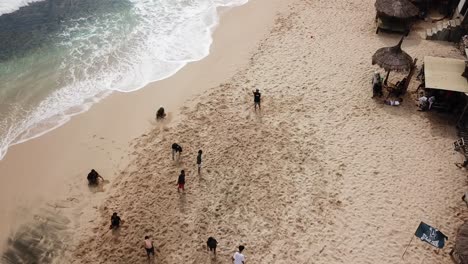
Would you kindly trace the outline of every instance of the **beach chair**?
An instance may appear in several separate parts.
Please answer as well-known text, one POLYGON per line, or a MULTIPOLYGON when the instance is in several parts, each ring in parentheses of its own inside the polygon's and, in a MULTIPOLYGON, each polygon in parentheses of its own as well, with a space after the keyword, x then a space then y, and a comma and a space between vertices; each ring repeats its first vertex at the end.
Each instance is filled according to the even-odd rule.
POLYGON ((404 82, 400 82, 396 84, 393 84, 389 82, 388 83, 383 85, 384 89, 386 89, 388 92, 387 98, 391 96, 398 97, 403 96, 406 92, 409 86, 409 84, 414 73, 416 68, 417 58, 415 58, 408 74, 405 78, 404 82))
POLYGON ((465 144, 465 141, 463 137, 462 137, 453 143, 454 145, 454 150, 457 151, 462 150, 460 149, 464 148, 465 144))

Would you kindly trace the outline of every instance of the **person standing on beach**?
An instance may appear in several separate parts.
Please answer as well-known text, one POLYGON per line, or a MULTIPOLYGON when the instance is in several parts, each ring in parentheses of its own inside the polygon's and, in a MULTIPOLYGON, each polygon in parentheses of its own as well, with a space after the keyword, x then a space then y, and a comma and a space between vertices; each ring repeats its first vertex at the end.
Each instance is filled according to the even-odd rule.
POLYGON ((153 258, 154 258, 155 254, 154 245, 153 247, 153 242, 150 238, 149 236, 145 236, 144 245, 145 249, 147 253, 148 260, 150 260, 152 254, 153 258))
POLYGON ((177 183, 178 187, 178 191, 179 193, 181 188, 184 193, 185 191, 184 187, 185 183, 185 171, 183 170, 181 170, 181 174, 179 175, 177 183))
POLYGON ((234 254, 232 258, 233 263, 236 264, 245 264, 245 257, 242 253, 245 247, 241 245, 240 247, 239 245, 239 251, 234 254))
POLYGON ((257 109, 257 104, 260 111, 261 109, 261 92, 260 94, 259 89, 256 89, 256 91, 252 91, 254 96, 254 102, 255 112, 257 109))
POLYGON ((214 253, 215 256, 216 254, 216 248, 218 243, 216 239, 212 237, 209 237, 207 241, 207 250, 215 252, 214 253))
POLYGON ((202 150, 199 150, 198 153, 197 158, 198 174, 199 176, 201 172, 202 162, 202 150))
POLYGON ((114 230, 119 228, 120 227, 120 223, 123 222, 119 216, 118 216, 116 212, 114 212, 111 218, 111 222, 110 229, 114 229, 114 230))
POLYGON ((165 110, 162 105, 161 107, 160 105, 160 107, 157 111, 156 116, 156 120, 164 119, 166 115, 165 110))
POLYGON ((176 143, 173 143, 172 146, 172 159, 174 160, 176 154, 178 154, 178 159, 180 159, 180 156, 182 151, 182 147, 176 143))

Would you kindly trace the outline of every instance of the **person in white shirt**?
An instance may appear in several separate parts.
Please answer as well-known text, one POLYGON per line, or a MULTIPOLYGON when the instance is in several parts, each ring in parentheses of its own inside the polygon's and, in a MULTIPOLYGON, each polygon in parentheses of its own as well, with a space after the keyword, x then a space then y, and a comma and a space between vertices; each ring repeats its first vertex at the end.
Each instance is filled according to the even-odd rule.
POLYGON ((240 247, 239 245, 239 251, 234 254, 232 258, 233 263, 236 264, 245 264, 245 257, 242 253, 245 247, 241 245, 240 247))
POLYGON ((384 100, 384 104, 386 104, 392 106, 398 106, 403 102, 403 98, 397 98, 399 99, 391 100, 384 100))
POLYGON ((419 103, 419 111, 424 111, 428 109, 428 97, 424 96, 422 96, 418 99, 419 103))

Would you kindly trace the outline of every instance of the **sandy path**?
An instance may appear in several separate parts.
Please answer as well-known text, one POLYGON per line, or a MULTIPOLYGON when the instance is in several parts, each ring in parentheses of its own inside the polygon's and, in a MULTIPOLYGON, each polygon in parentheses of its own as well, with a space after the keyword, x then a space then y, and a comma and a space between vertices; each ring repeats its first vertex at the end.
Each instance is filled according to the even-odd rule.
MULTIPOLYGON (((160 252, 157 257, 158 263, 230 263, 229 258, 238 244, 245 244, 248 263, 451 263, 448 254, 457 228, 466 213, 460 198, 465 184, 466 174, 452 164, 462 158, 450 148, 455 136, 453 125, 443 117, 417 112, 410 95, 405 96, 404 106, 392 108, 370 99, 371 56, 376 49, 396 43, 398 36, 375 35, 373 1, 291 1, 290 10, 278 18, 275 28, 262 43, 247 69, 241 71, 228 82, 193 100, 182 112, 181 122, 165 127, 159 127, 136 142, 134 164, 126 169, 113 185, 114 193, 102 207, 102 219, 96 229, 96 235, 84 241, 76 253, 78 263, 145 263, 144 250, 138 248, 144 235, 151 233, 160 252), (403 261, 400 257, 420 220, 440 228, 450 239, 447 248, 438 251, 427 244, 415 240, 403 261), (113 211, 120 212, 126 223, 119 235, 107 233, 108 219, 113 211), (204 243, 209 235, 216 237, 220 243, 218 259, 212 259, 204 250, 204 243), (251 90, 258 87, 264 92, 262 114, 253 113, 251 90), (187 171, 187 194, 177 194, 175 183, 180 168, 187 171), (170 160, 170 146, 175 141, 185 147, 182 161, 176 164, 170 160), (195 159, 198 149, 204 149, 204 174, 196 176, 195 159)), ((406 51, 421 61, 424 55, 461 56, 447 43, 428 42, 421 39, 421 33, 412 33, 402 46, 406 51)))

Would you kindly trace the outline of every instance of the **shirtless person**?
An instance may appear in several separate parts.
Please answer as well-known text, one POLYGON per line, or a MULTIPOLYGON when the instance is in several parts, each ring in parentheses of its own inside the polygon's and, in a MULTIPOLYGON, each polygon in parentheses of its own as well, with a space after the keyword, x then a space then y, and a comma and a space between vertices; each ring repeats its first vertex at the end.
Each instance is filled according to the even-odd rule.
POLYGON ((151 255, 152 255, 154 259, 155 252, 153 244, 153 241, 148 237, 150 236, 145 236, 144 245, 145 249, 147 253, 148 261, 151 257, 151 255))

